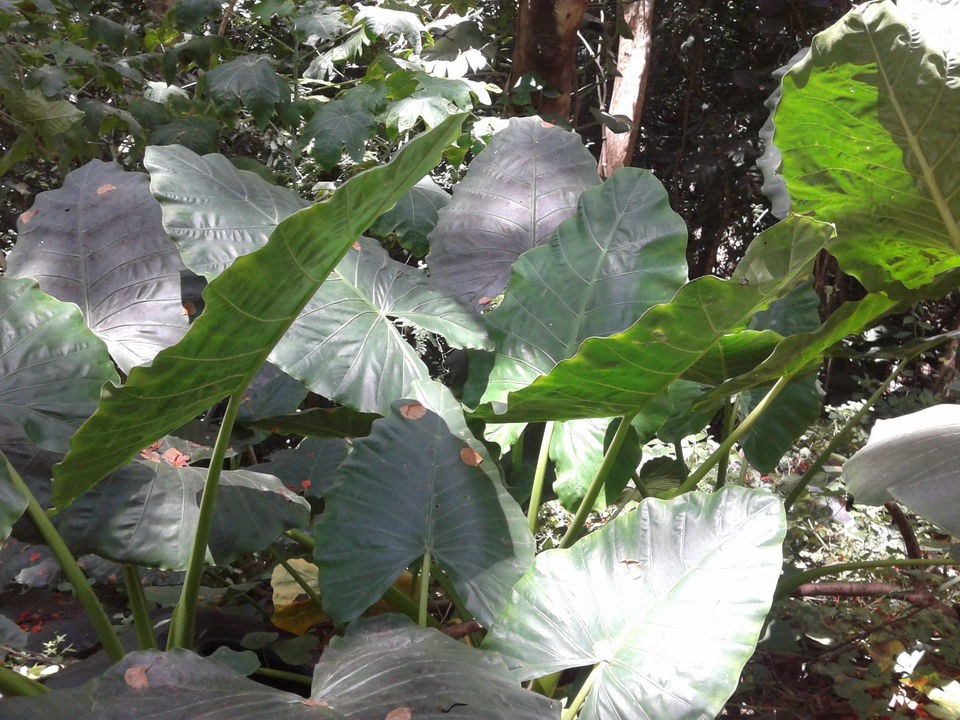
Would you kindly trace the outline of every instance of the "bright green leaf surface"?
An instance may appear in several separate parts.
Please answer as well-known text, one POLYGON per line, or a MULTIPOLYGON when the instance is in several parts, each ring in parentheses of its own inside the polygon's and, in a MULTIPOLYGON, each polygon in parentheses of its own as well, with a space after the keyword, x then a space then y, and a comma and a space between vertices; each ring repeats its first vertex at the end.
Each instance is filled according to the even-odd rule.
POLYGON ((489 349, 486 332, 479 318, 461 301, 433 287, 425 274, 391 259, 376 242, 363 238, 350 250, 307 305, 271 354, 271 360, 286 372, 302 381, 314 392, 362 411, 388 414, 392 401, 407 395, 413 380, 429 378, 429 370, 396 327, 394 319, 442 335, 452 347, 489 349))
POLYGON ((526 388, 510 394, 506 402, 483 407, 478 414, 500 421, 526 421, 585 418, 623 415, 641 410, 720 342, 722 337, 741 328, 757 312, 807 278, 813 260, 833 236, 832 226, 795 216, 767 230, 755 239, 731 280, 701 277, 682 287, 672 302, 654 307, 625 332, 606 338, 586 339, 577 355, 564 362, 526 388))
POLYGON ((781 96, 765 132, 773 144, 761 162, 776 209, 812 214, 837 225, 838 243, 831 249, 844 271, 856 276, 869 289, 896 292, 921 287, 942 272, 960 266, 960 138, 956 119, 960 114, 960 64, 937 38, 945 27, 960 27, 960 5, 954 3, 912 2, 917 16, 889 1, 862 4, 814 39, 812 50, 785 73, 781 96), (929 12, 938 20, 932 29, 921 22, 929 12), (786 182, 787 197, 775 172, 786 182))
POLYGON ((269 243, 256 253, 242 257, 205 289, 206 308, 180 343, 161 352, 149 368, 134 368, 124 388, 106 388, 97 413, 73 439, 70 452, 55 474, 54 501, 58 507, 67 504, 155 439, 179 427, 226 396, 244 389, 276 344, 337 263, 364 230, 437 162, 443 150, 458 136, 462 117, 456 117, 407 144, 390 163, 353 177, 326 200, 283 221, 271 235, 269 243))
POLYGON ((432 278, 479 309, 482 298, 493 299, 502 293, 509 278, 511 265, 523 252, 548 241, 559 224, 573 214, 580 192, 598 183, 595 159, 583 146, 579 136, 559 129, 535 117, 511 120, 509 126, 498 133, 472 163, 466 177, 455 187, 451 201, 441 212, 436 228, 430 235, 431 251, 428 257, 432 278))
POLYGON ((118 379, 105 346, 84 324, 79 310, 75 305, 58 301, 42 292, 34 280, 0 277, 0 338, 4 339, 0 351, 0 416, 9 418, 22 427, 33 441, 45 449, 65 451, 69 439, 76 429, 94 410, 103 384, 118 379))
POLYGON ((412 714, 396 716, 427 720, 555 720, 559 713, 558 703, 524 689, 513 679, 500 658, 491 653, 485 653, 453 640, 436 630, 418 628, 405 619, 395 616, 383 616, 355 623, 344 637, 333 639, 316 666, 311 698, 325 703, 350 720, 387 719, 392 711, 408 707, 412 714))
POLYGON ((160 207, 151 195, 146 174, 123 171, 117 164, 94 160, 67 175, 61 188, 39 194, 30 210, 20 216, 18 242, 8 258, 8 277, 34 277, 44 291, 62 301, 78 304, 88 325, 107 345, 110 354, 125 373, 134 366, 149 363, 159 351, 183 338, 189 322, 182 306, 180 276, 183 265, 162 224, 160 207))
POLYGON ((236 258, 260 250, 280 222, 310 204, 290 189, 269 184, 255 173, 237 169, 225 156, 214 154, 201 156, 182 146, 147 147, 144 163, 150 174, 150 190, 161 204, 164 227, 178 245, 185 264, 193 271, 210 281, 225 270, 236 258))
POLYGON ((326 509, 314 526, 319 582, 325 610, 336 623, 356 618, 374 603, 403 570, 429 551, 433 560, 448 574, 470 609, 482 623, 491 623, 502 608, 514 582, 524 573, 533 551, 522 513, 497 480, 492 480, 483 464, 492 465, 490 457, 473 449, 452 431, 443 418, 415 400, 396 401, 391 417, 375 422, 370 436, 355 441, 352 453, 339 467, 336 486, 325 495, 326 509))
POLYGON ((533 567, 516 586, 512 601, 492 630, 483 648, 498 651, 521 680, 569 668, 596 665, 592 688, 579 717, 583 720, 630 717, 639 720, 671 720, 715 717, 739 682, 741 669, 753 652, 780 573, 786 522, 780 502, 767 493, 732 486, 712 495, 691 493, 669 501, 645 500, 636 511, 621 516, 566 550, 549 550, 539 555, 533 567))
POLYGON ((664 187, 650 172, 626 167, 600 186, 582 192, 575 215, 561 224, 550 242, 525 252, 513 265, 508 292, 499 308, 484 316, 496 345, 496 358, 482 402, 503 402, 508 394, 529 385, 535 378, 552 370, 559 362, 575 355, 584 339, 622 332, 653 306, 670 301, 687 279, 686 252, 686 225, 672 210, 664 187))

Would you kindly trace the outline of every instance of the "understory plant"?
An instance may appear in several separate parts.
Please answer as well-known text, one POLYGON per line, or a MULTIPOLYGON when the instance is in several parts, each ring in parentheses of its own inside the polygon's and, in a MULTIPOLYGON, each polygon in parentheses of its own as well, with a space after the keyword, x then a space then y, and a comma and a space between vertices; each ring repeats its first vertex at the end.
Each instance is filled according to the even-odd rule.
MULTIPOLYGON (((728 461, 735 446, 753 468, 768 473, 821 412, 816 370, 843 338, 869 328, 888 313, 954 288, 960 259, 960 149, 957 47, 935 30, 960 20, 956 4, 880 2, 855 8, 783 71, 771 108, 764 168, 779 223, 757 236, 731 278, 687 278, 685 226, 652 173, 628 167, 599 183, 594 159, 576 135, 533 118, 514 119, 490 140, 449 195, 426 177, 463 133, 464 114, 451 115, 403 146, 390 162, 353 176, 318 204, 214 155, 175 145, 149 146, 142 174, 94 159, 24 213, 0 288, 0 530, 47 543, 86 609, 112 667, 87 684, 54 693, 5 669, 0 675, 5 696, 0 713, 26 719, 118 712, 140 717, 513 718, 698 718, 715 716, 738 684, 774 598, 798 586, 798 575, 780 581, 787 512, 777 494, 741 483, 728 461), (338 630, 316 663, 308 698, 259 684, 194 652, 197 599, 205 569, 272 548, 285 571, 338 630), (73 557, 90 552, 122 564, 139 650, 127 652, 73 557), (810 280, 813 262, 829 252, 867 291, 821 322, 810 280), (140 568, 184 571, 182 590, 160 648, 142 592, 140 568), (534 541, 541 503, 552 492, 572 514, 556 547, 537 553, 534 541), (427 273, 398 261, 374 238, 409 234, 428 241, 427 273), (721 417, 718 448, 693 468, 682 441, 721 417), (468 367, 459 379, 424 361, 427 346, 442 348, 442 364, 468 367), (185 298, 186 279, 206 285, 201 297, 185 298), (643 456, 653 442, 676 452, 643 456)), ((867 503, 898 499, 956 533, 956 484, 950 472, 913 473, 930 494, 889 478, 884 457, 855 463, 867 503)), ((910 453, 926 430, 912 424, 894 453, 910 453)), ((946 559, 883 558, 876 566, 949 563, 946 559)), ((820 567, 802 576, 804 582, 837 570, 820 567)), ((905 358, 942 339, 901 349, 905 358)))

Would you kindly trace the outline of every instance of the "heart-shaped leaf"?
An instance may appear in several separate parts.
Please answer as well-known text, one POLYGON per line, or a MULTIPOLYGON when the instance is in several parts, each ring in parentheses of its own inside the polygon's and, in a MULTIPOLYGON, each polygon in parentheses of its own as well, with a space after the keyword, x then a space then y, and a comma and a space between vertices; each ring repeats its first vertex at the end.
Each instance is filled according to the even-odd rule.
POLYGON ((681 218, 671 210, 665 188, 649 171, 628 168, 616 173, 606 182, 581 194, 575 215, 561 224, 550 242, 525 252, 514 264, 507 294, 500 307, 484 316, 496 345, 496 358, 482 402, 502 402, 508 393, 529 385, 537 376, 548 373, 561 361, 573 356, 586 338, 607 336, 625 330, 654 305, 669 302, 687 279, 686 256, 686 228, 681 218))
POLYGON ((810 51, 783 71, 782 85, 768 103, 774 111, 764 130, 768 149, 759 164, 765 173, 765 188, 777 212, 816 213, 816 218, 836 223, 839 241, 831 249, 844 271, 856 276, 868 289, 899 294, 928 284, 935 276, 960 265, 960 139, 956 119, 960 111, 960 64, 942 29, 960 27, 960 4, 922 0, 912 3, 874 2, 858 5, 833 26, 815 37, 810 51))
POLYGON ((345 637, 332 639, 316 666, 311 698, 315 702, 323 702, 350 720, 366 720, 372 718, 411 718, 418 720, 555 720, 559 714, 559 703, 522 689, 509 673, 501 659, 492 653, 484 653, 448 638, 437 630, 419 628, 403 617, 383 616, 354 623, 345 637), (396 713, 405 707, 409 713, 396 713))
POLYGON ((942 404, 896 418, 876 421, 866 445, 844 464, 843 473, 848 489, 858 503, 880 505, 894 499, 954 535, 960 538, 960 473, 956 461, 956 450, 960 435, 960 406, 942 404))
POLYGON ((444 149, 459 135, 462 115, 407 143, 391 162, 354 176, 326 200, 283 221, 272 233, 268 244, 253 254, 240 257, 207 287, 204 296, 207 306, 180 343, 161 352, 149 368, 134 368, 124 388, 105 388, 98 411, 72 439, 71 451, 55 472, 54 501, 58 508, 68 504, 108 473, 129 460, 140 448, 181 426, 223 398, 243 391, 274 347, 324 280, 365 228, 390 207, 438 161, 444 149))
POLYGON ((17 422, 34 442, 46 449, 65 451, 68 440, 78 427, 94 410, 103 384, 118 379, 104 344, 88 329, 75 305, 58 301, 42 292, 34 280, 0 277, 0 337, 4 338, 0 352, 0 415, 17 422))
POLYGON ((353 451, 337 472, 337 485, 325 495, 326 509, 314 525, 315 553, 325 610, 337 624, 357 617, 374 603, 402 571, 429 551, 432 559, 448 574, 472 613, 483 623, 490 623, 502 608, 511 587, 525 570, 533 550, 518 506, 482 466, 492 464, 491 458, 453 433, 442 417, 413 399, 395 402, 391 416, 375 422, 370 436, 355 441, 353 451))
POLYGON ((463 302, 432 287, 425 274, 391 259, 374 241, 364 238, 343 258, 329 278, 312 298, 272 353, 271 360, 288 373, 301 380, 314 392, 365 412, 388 413, 392 402, 408 393, 411 383, 417 379, 429 378, 429 370, 395 325, 395 319, 444 336, 452 347, 488 348, 489 344, 481 321, 463 302))
POLYGON ((737 686, 742 668, 753 652, 780 573, 786 522, 781 503, 768 493, 731 486, 711 495, 692 493, 667 501, 647 499, 636 511, 621 516, 566 550, 545 550, 515 588, 512 601, 493 628, 483 648, 497 651, 521 680, 571 668, 594 665, 580 720, 629 717, 646 718, 714 717, 737 686))
POLYGON ((67 175, 60 189, 39 194, 31 209, 20 216, 18 243, 8 256, 8 277, 34 277, 47 294, 79 306, 89 327, 106 343, 111 355, 125 373, 136 365, 148 364, 160 350, 180 340, 188 328, 188 316, 181 301, 180 274, 184 267, 161 222, 161 211, 148 186, 147 175, 125 171, 115 164, 94 160, 67 175))
POLYGON ((432 278, 479 309, 482 298, 495 298, 502 293, 508 281, 511 265, 526 250, 546 242, 560 223, 573 214, 579 193, 598 182, 595 159, 583 146, 579 136, 555 127, 535 117, 511 120, 507 128, 499 132, 471 164, 466 177, 456 186, 450 203, 440 211, 437 225, 429 237, 431 251, 428 257, 432 278))

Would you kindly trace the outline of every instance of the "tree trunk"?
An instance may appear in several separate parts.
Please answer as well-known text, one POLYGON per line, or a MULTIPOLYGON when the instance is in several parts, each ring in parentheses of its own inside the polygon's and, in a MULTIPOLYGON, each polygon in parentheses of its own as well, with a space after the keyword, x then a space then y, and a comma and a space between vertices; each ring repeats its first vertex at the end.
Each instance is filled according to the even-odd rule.
POLYGON ((610 115, 620 115, 630 118, 630 127, 627 132, 615 133, 608 127, 603 128, 603 142, 599 165, 600 175, 605 178, 620 168, 630 165, 639 129, 648 77, 652 43, 654 0, 624 0, 624 19, 632 34, 632 38, 620 38, 617 63, 618 75, 615 79, 608 111, 610 115))
MULTIPOLYGON (((536 74, 544 90, 531 94, 531 105, 545 119, 563 122, 569 121, 570 102, 575 82, 577 33, 590 0, 520 0, 516 41, 510 83, 512 89, 523 75, 536 74)), ((514 103, 514 109, 518 109, 520 103, 514 103)))

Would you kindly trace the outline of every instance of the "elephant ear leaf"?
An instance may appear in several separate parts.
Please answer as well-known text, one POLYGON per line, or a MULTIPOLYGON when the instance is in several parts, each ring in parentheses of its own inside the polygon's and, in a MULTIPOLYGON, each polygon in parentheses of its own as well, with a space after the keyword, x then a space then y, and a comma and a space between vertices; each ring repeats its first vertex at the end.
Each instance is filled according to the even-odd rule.
POLYGON ((900 296, 929 284, 935 276, 960 266, 960 136, 956 119, 960 113, 960 62, 943 29, 960 27, 960 3, 920 0, 910 3, 874 2, 858 5, 833 26, 815 37, 810 51, 782 71, 782 84, 768 102, 773 114, 762 132, 768 148, 759 163, 765 174, 765 190, 781 217, 789 209, 837 224, 838 241, 831 249, 844 271, 857 277, 870 291, 885 291, 900 296))
POLYGON ((33 277, 47 294, 80 306, 87 324, 106 344, 117 365, 126 373, 134 366, 148 364, 160 350, 179 341, 188 329, 188 317, 181 300, 180 272, 185 268, 162 226, 160 206, 150 193, 148 177, 144 173, 126 172, 113 163, 94 160, 67 175, 61 189, 40 193, 31 209, 20 216, 18 242, 9 255, 7 276, 20 278, 33 277))
POLYGON ((440 211, 438 223, 429 236, 431 250, 428 260, 433 280, 479 309, 484 298, 494 299, 503 292, 509 278, 511 264, 526 250, 546 242, 560 223, 573 214, 579 194, 587 188, 597 184, 596 161, 583 145, 579 136, 552 126, 536 117, 511 120, 509 126, 498 133, 472 163, 466 177, 455 189, 451 201, 440 211))
POLYGON ((489 634, 483 648, 498 651, 521 681, 566 669, 594 666, 583 690, 588 693, 579 717, 583 720, 607 718, 703 718, 716 716, 738 684, 742 668, 753 652, 780 573, 786 523, 781 503, 768 493, 731 486, 715 494, 690 493, 669 501, 646 499, 637 510, 617 518, 568 549, 544 551, 515 587, 512 600, 489 634))

